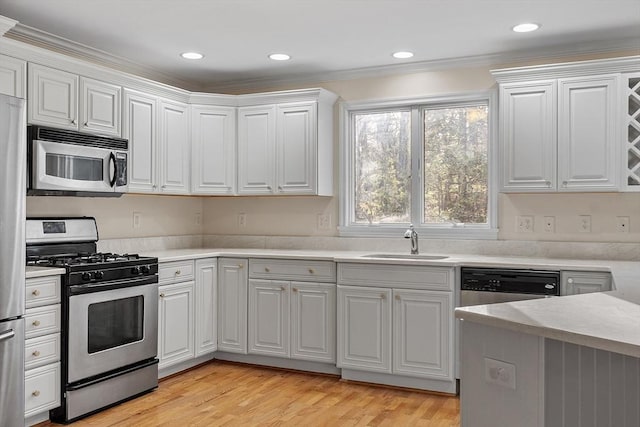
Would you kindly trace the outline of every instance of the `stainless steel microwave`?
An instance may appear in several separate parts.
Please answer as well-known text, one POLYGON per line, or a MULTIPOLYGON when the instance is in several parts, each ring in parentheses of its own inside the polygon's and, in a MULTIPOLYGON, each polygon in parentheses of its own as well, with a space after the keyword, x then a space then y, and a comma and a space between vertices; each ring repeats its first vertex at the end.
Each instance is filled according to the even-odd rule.
POLYGON ((127 190, 127 171, 128 141, 124 139, 99 136, 72 131, 32 125, 28 127, 28 157, 29 161, 28 194, 33 195, 109 196, 119 196, 127 190))

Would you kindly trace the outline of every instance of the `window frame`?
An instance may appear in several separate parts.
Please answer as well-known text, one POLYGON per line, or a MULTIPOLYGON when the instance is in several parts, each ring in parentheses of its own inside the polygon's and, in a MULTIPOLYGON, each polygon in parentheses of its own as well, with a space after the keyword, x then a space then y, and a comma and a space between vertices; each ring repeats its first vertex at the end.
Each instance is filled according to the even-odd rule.
POLYGON ((497 220, 498 196, 498 150, 497 93, 495 89, 486 91, 428 97, 416 97, 369 101, 343 102, 339 103, 339 128, 340 164, 339 187, 340 213, 338 232, 339 236, 348 237, 401 237, 410 223, 378 224, 356 224, 353 220, 355 193, 355 155, 354 136, 355 128, 352 124, 352 118, 355 113, 379 112, 392 110, 409 109, 411 113, 411 189, 418 188, 419 191, 411 191, 411 219, 420 236, 445 239, 474 239, 495 240, 498 236, 497 220), (424 199, 423 173, 424 133, 422 129, 422 112, 427 109, 476 105, 485 102, 488 109, 488 145, 487 149, 488 175, 488 189, 487 224, 421 224, 424 199))

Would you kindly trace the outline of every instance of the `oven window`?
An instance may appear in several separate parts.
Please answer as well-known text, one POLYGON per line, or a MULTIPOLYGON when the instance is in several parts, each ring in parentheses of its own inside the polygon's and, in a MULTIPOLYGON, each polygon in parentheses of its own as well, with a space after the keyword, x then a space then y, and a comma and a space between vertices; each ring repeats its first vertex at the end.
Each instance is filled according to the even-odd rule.
POLYGON ((132 297, 91 304, 88 308, 88 350, 90 354, 142 340, 143 336, 144 304, 143 296, 132 297))
POLYGON ((79 156, 73 156, 50 153, 46 153, 46 175, 68 179, 86 181, 103 181, 103 159, 79 156))

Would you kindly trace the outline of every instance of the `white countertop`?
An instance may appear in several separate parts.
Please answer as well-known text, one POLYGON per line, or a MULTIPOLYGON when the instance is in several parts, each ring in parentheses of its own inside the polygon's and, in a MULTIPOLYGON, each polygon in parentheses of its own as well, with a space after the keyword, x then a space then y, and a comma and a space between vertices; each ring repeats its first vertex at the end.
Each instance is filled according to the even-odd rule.
POLYGON ((25 271, 25 276, 28 280, 28 278, 32 278, 48 276, 55 275, 62 275, 67 271, 63 268, 41 267, 30 266, 26 266, 25 271))

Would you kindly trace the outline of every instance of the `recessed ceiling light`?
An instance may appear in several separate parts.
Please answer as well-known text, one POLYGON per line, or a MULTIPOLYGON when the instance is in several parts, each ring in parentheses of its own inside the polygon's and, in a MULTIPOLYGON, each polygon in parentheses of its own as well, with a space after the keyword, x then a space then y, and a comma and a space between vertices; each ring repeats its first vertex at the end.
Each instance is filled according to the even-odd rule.
POLYGON ((407 51, 400 51, 399 52, 395 52, 392 56, 397 59, 407 59, 412 57, 415 55, 411 52, 407 51))
POLYGON ((511 29, 515 32, 523 33, 524 32, 531 32, 536 30, 540 28, 540 24, 530 23, 523 23, 515 26, 511 29))
POLYGON ((180 56, 185 59, 195 59, 193 60, 201 59, 205 56, 204 55, 196 52, 185 52, 180 55, 180 56))
POLYGON ((283 53, 274 53, 269 55, 269 58, 276 61, 285 61, 290 59, 292 58, 288 55, 283 53))

